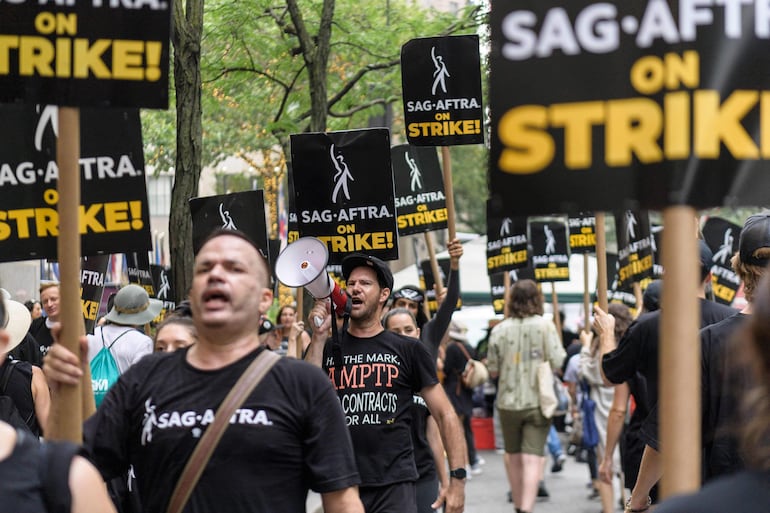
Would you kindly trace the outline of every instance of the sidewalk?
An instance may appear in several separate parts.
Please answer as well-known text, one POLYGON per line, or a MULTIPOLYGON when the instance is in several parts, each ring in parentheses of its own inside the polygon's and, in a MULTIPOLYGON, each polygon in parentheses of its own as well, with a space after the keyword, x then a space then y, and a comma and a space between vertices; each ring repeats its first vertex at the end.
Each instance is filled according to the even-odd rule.
MULTIPOLYGON (((588 466, 584 463, 577 463, 573 457, 568 457, 561 472, 557 473, 550 473, 551 460, 548 456, 545 481, 550 497, 538 499, 534 509, 535 513, 601 513, 601 505, 599 499, 588 499, 591 491, 587 486, 589 479, 588 466)), ((466 485, 466 513, 514 513, 514 506, 507 501, 508 484, 503 463, 503 456, 493 450, 489 451, 479 451, 479 455, 486 461, 481 474, 472 476, 466 485)), ((308 513, 313 513, 320 504, 320 496, 311 493, 308 499, 308 513)), ((616 497, 617 511, 622 511, 618 497, 616 497)))

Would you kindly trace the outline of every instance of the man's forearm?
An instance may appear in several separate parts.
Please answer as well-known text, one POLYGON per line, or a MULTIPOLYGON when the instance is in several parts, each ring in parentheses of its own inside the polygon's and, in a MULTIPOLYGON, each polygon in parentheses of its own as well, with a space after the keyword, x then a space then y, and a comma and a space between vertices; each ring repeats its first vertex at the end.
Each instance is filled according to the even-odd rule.
POLYGON ((452 410, 442 412, 436 419, 439 425, 442 441, 447 454, 450 469, 465 468, 466 464, 467 448, 463 429, 456 413, 452 410))

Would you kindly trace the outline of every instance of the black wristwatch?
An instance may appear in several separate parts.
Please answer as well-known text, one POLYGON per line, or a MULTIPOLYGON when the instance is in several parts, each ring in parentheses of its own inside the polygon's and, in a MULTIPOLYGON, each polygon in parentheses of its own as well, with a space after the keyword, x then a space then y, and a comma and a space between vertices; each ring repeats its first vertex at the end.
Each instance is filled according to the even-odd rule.
POLYGON ((449 474, 450 478, 462 479, 466 479, 467 475, 466 469, 464 468, 460 468, 456 469, 450 470, 449 474))

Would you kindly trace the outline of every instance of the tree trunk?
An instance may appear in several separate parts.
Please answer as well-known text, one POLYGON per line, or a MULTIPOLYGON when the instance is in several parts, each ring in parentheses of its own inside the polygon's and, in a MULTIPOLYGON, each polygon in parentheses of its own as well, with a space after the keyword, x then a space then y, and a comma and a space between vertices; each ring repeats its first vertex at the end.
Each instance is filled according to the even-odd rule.
POLYGON ((201 173, 202 150, 201 95, 200 51, 203 19, 204 0, 173 1, 174 13, 172 40, 174 47, 174 77, 176 94, 177 130, 177 145, 174 186, 172 190, 169 223, 169 243, 175 294, 177 303, 185 298, 190 288, 193 268, 192 224, 188 200, 198 195, 198 185, 201 173))

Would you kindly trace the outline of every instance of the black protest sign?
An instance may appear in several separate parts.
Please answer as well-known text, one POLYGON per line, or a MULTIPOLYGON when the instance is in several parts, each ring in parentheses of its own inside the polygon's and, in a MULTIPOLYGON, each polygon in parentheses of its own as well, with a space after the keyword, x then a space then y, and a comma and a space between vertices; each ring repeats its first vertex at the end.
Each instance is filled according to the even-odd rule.
POLYGON ((193 198, 189 200, 193 229, 193 249, 196 254, 203 243, 210 234, 218 229, 238 230, 248 236, 257 246, 265 259, 269 261, 269 252, 263 190, 250 190, 240 192, 213 196, 193 198))
POLYGON ((150 264, 150 271, 155 293, 154 297, 163 302, 163 307, 159 315, 157 320, 162 320, 167 312, 173 311, 176 306, 174 289, 173 287, 172 272, 170 267, 154 264, 150 264))
POLYGON ((578 216, 568 218, 569 238, 569 245, 571 253, 578 254, 596 253, 596 224, 594 215, 582 214, 578 216))
POLYGON ((635 282, 640 282, 646 278, 652 278, 654 262, 649 217, 647 211, 639 211, 627 210, 614 213, 618 251, 618 286, 622 289, 626 288, 635 282))
MULTIPOLYGON (((505 288, 505 272, 493 274, 489 276, 491 285, 491 294, 493 309, 496 314, 504 314, 505 288)), ((535 280, 535 270, 530 266, 522 268, 508 271, 510 278, 510 284, 513 285, 516 281, 526 279, 535 280)))
POLYGON ((148 254, 145 252, 126 253, 126 268, 129 283, 138 285, 144 288, 150 297, 155 297, 155 291, 154 282, 150 268, 150 262, 148 254))
MULTIPOLYGON (((628 283, 621 287, 619 286, 618 277, 618 254, 607 253, 607 267, 606 271, 608 288, 607 289, 607 297, 608 303, 617 303, 622 304, 630 308, 636 308, 636 297, 633 290, 633 283, 628 283)), ((598 291, 598 281, 596 290, 598 291)))
POLYGON ((75 2, 44 2, 32 0, 10 0, 0 4, 0 103, 52 104, 65 106, 94 107, 168 108, 168 71, 171 13, 171 0, 147 0, 75 2))
MULTIPOLYGON (((80 115, 81 144, 80 162, 81 203, 79 209, 79 228, 81 235, 81 255, 92 255, 152 249, 140 120, 138 110, 82 109, 80 115)), ((58 127, 56 106, 8 106, 0 106, 0 137, 4 143, 0 145, 0 262, 46 258, 57 259, 57 240, 59 231, 56 148, 58 127)))
POLYGON ((535 272, 535 281, 544 282, 569 281, 569 249, 566 223, 562 220, 529 220, 529 239, 532 249, 532 261, 535 272))
POLYGON ((81 258, 80 287, 81 306, 85 324, 86 333, 92 334, 98 319, 101 299, 103 294, 106 274, 110 258, 110 255, 98 255, 81 258))
POLYGON ((767 17, 757 3, 707 2, 694 7, 688 3, 647 0, 631 2, 620 0, 500 0, 491 3, 490 85, 491 139, 489 188, 495 210, 500 215, 529 215, 584 211, 611 211, 635 208, 658 210, 676 203, 701 208, 722 205, 765 205, 770 178, 766 170, 770 149, 766 99, 770 85, 770 74, 757 71, 770 69, 770 45, 766 31, 767 17))
POLYGON ((394 180, 395 202, 397 213, 398 235, 402 236, 444 229, 447 227, 447 211, 442 172, 435 148, 429 147, 419 147, 406 144, 394 146, 391 150, 394 180))
POLYGON ((737 253, 741 227, 724 219, 717 217, 709 217, 701 228, 704 240, 713 253, 711 272, 712 276, 712 290, 716 301, 723 304, 731 305, 740 286, 741 280, 731 266, 731 259, 737 253))
MULTIPOLYGON (((662 225, 652 225, 651 229, 652 233, 652 237, 651 238, 654 262, 653 267, 652 280, 663 279, 663 273, 664 269, 662 263, 662 252, 663 230, 664 229, 662 225)), ((646 281, 641 282, 643 289, 646 288, 646 281)))
POLYGON ((405 124, 409 143, 420 146, 443 146, 484 143, 483 127, 484 113, 482 106, 479 42, 477 35, 462 35, 413 39, 403 46, 401 52, 402 83, 405 124))
POLYGON ((296 201, 292 168, 291 163, 287 163, 287 187, 288 203, 287 243, 291 243, 295 241, 299 238, 299 230, 296 209, 296 201))
POLYGON ((487 225, 487 247, 486 251, 487 263, 487 272, 489 276, 508 270, 526 267, 529 263, 529 257, 527 241, 527 222, 526 217, 511 217, 497 218, 489 215, 488 210, 487 225))
POLYGON ((315 236, 326 243, 330 254, 330 263, 339 263, 348 253, 361 252, 386 260, 398 259, 398 246, 393 179, 390 156, 389 132, 385 129, 366 129, 340 132, 291 134, 291 150, 295 194, 300 236, 315 236))
MULTIPOLYGON (((433 315, 438 311, 439 305, 436 297, 435 286, 437 281, 434 277, 430 259, 420 262, 421 275, 420 278, 420 285, 426 292, 426 299, 430 313, 433 315)), ((451 263, 449 258, 440 258, 436 260, 443 285, 446 289, 447 283, 447 279, 450 273, 451 263)), ((459 296, 454 310, 460 310, 462 306, 462 298, 459 296)))

